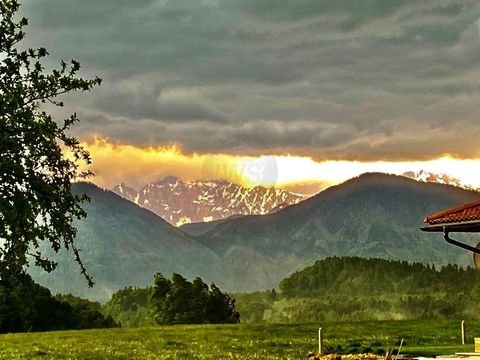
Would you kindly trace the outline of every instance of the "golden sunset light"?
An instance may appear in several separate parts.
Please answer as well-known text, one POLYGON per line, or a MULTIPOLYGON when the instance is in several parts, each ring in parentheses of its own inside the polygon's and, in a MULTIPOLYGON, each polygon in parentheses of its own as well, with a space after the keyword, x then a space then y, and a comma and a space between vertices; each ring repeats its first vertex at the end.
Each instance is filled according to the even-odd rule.
MULTIPOLYGON (((371 162, 349 161, 316 161, 310 157, 289 155, 271 155, 245 156, 220 153, 216 154, 185 153, 179 146, 138 147, 133 145, 113 143, 106 139, 98 139, 81 144, 91 153, 93 161, 92 169, 95 174, 93 181, 102 186, 108 188, 123 182, 139 187, 167 176, 176 176, 184 180, 226 180, 247 187, 262 186, 288 189, 294 191, 305 192, 304 184, 321 184, 315 190, 340 183, 367 172, 377 172, 400 175, 406 172, 423 170, 434 173, 445 174, 459 179, 465 186, 480 187, 480 159, 457 159, 450 156, 445 156, 427 161, 388 162, 384 161, 371 162)), ((312 190, 305 190, 308 195, 312 190)))

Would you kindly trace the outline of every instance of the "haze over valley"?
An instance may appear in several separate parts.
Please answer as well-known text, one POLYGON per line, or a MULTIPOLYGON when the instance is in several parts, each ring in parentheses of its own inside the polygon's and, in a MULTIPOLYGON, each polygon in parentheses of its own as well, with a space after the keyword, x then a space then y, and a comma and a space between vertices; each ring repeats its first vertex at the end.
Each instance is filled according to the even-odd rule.
POLYGON ((199 223, 177 228, 150 211, 142 208, 110 191, 91 184, 76 184, 76 192, 86 192, 93 200, 85 205, 88 215, 87 219, 78 223, 78 244, 87 260, 87 264, 96 282, 94 289, 88 289, 67 252, 54 257, 60 261, 59 270, 49 274, 31 269, 34 278, 55 292, 70 293, 98 300, 106 300, 113 292, 127 285, 144 286, 151 283, 152 274, 177 272, 190 276, 200 276, 221 286, 229 291, 257 291, 276 287, 281 279, 319 259, 331 256, 355 256, 402 260, 440 265, 453 264, 472 266, 471 254, 446 244, 440 235, 419 232, 424 216, 454 205, 478 199, 480 193, 446 184, 420 182, 406 177, 376 173, 370 173, 329 188, 305 200, 270 214, 236 216, 208 223, 199 223))

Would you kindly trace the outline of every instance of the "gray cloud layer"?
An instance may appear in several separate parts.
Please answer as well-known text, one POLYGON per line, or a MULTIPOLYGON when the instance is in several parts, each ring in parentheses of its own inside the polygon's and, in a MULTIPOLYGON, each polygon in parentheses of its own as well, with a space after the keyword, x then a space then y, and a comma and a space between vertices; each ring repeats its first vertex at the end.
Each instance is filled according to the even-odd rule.
POLYGON ((84 121, 77 129, 77 135, 87 139, 96 133, 139 145, 178 143, 188 150, 256 153, 286 150, 320 158, 369 159, 425 159, 447 153, 467 157, 480 155, 476 142, 480 134, 480 5, 477 1, 429 0, 420 1, 382 0, 303 0, 291 1, 269 0, 82 0, 45 0, 24 2, 23 11, 30 20, 28 43, 45 46, 58 58, 78 58, 90 74, 97 74, 105 80, 101 88, 88 95, 69 99, 70 109, 79 109, 84 121))

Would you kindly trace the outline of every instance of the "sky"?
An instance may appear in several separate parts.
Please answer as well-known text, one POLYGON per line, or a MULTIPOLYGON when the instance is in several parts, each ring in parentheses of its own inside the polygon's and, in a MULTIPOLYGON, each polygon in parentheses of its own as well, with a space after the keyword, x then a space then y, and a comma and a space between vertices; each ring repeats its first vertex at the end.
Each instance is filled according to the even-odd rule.
POLYGON ((340 182, 366 171, 401 172, 420 169, 448 173, 480 187, 480 5, 479 1, 427 0, 295 0, 81 0, 25 0, 21 11, 30 21, 24 46, 44 46, 49 50, 51 63, 74 58, 81 61, 84 77, 100 76, 104 83, 89 93, 76 93, 65 98, 66 108, 49 110, 59 119, 77 111, 81 121, 72 131, 92 153, 95 182, 108 188, 121 181, 138 187, 166 175, 175 175, 187 179, 222 178, 248 185, 271 185, 309 192, 340 182))

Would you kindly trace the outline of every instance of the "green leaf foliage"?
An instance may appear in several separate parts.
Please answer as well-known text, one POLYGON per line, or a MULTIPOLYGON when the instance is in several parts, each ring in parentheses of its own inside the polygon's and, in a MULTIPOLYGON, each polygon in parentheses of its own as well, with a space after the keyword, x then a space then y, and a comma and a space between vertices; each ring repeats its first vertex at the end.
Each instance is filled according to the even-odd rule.
POLYGON ((155 317, 155 309, 150 302, 153 292, 153 287, 142 288, 134 287, 127 287, 114 293, 109 301, 102 306, 102 311, 105 315, 110 316, 123 327, 132 327, 152 325, 156 324, 154 317, 155 317))
POLYGON ((0 332, 17 332, 74 329, 103 328, 117 326, 112 318, 103 316, 100 310, 100 304, 68 295, 53 297, 48 289, 33 282, 28 275, 21 275, 15 283, 0 282, 0 332))
POLYGON ((153 324, 195 324, 212 323, 216 324, 227 323, 239 323, 240 315, 235 309, 235 299, 224 293, 213 283, 210 287, 197 277, 191 282, 179 274, 173 273, 171 280, 166 278, 160 273, 154 275, 154 286, 146 288, 127 287, 113 294, 111 299, 103 307, 104 314, 110 315, 124 326, 137 326, 153 324))
POLYGON ((171 280, 165 279, 162 274, 157 273, 155 276, 155 283, 153 295, 151 300, 156 309, 155 320, 160 324, 216 323, 235 323, 239 322, 240 317, 239 313, 235 311, 235 300, 226 294, 223 294, 219 288, 213 283, 209 288, 198 276, 191 283, 179 274, 174 273, 171 280))
POLYGON ((81 260, 79 251, 74 242, 76 230, 72 224, 73 220, 82 218, 87 215, 79 205, 86 197, 71 193, 71 184, 75 179, 88 177, 91 173, 79 171, 79 160, 90 164, 90 157, 76 138, 68 135, 68 131, 78 120, 76 113, 59 123, 43 109, 42 104, 47 103, 59 107, 64 106, 58 96, 76 91, 87 91, 101 83, 101 79, 85 80, 77 76, 80 69, 79 63, 73 59, 70 63, 62 61, 57 69, 47 73, 42 61, 49 54, 45 48, 23 49, 19 44, 25 37, 24 27, 29 23, 25 18, 17 19, 16 15, 20 6, 17 0, 5 0, 0 2, 0 238, 2 242, 0 249, 0 280, 23 273, 30 256, 36 265, 49 272, 55 269, 56 263, 45 256, 40 250, 40 243, 47 243, 56 252, 62 248, 71 249, 89 285, 94 285, 81 260))

